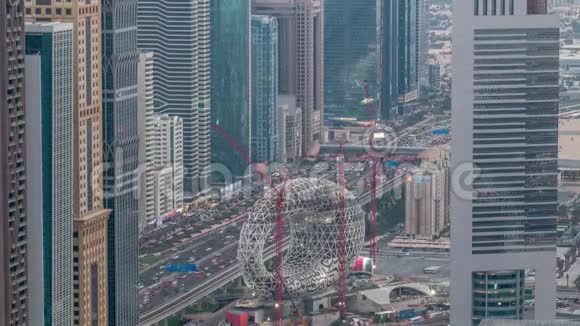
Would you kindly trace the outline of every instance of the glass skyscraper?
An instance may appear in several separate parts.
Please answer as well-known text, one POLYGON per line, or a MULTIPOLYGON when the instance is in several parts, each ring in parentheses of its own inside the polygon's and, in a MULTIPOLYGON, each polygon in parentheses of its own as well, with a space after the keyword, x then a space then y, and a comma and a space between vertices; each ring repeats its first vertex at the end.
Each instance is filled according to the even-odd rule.
POLYGON ((296 105, 302 110, 302 154, 316 153, 316 145, 321 141, 324 95, 323 87, 324 57, 324 0, 287 0, 283 1, 255 0, 252 3, 252 13, 277 17, 279 36, 279 91, 280 95, 294 95, 296 99, 296 105))
POLYGON ((219 163, 224 165, 232 174, 234 178, 242 177, 251 158, 251 148, 250 137, 251 133, 250 94, 251 70, 250 45, 250 0, 235 0, 227 1, 211 0, 211 100, 212 104, 211 119, 211 147, 212 163, 219 163))
POLYGON ((279 138, 277 108, 278 82, 278 26, 276 18, 267 16, 253 15, 252 20, 252 102, 251 145, 253 162, 275 161, 278 155, 279 138))
POLYGON ((373 112, 369 118, 365 101, 366 95, 365 86, 368 86, 369 96, 376 101, 378 91, 377 24, 377 0, 325 0, 324 5, 324 100, 324 112, 325 118, 342 117, 353 117, 363 120, 374 119, 377 115, 373 112))
POLYGON ((379 20, 379 79, 380 89, 379 104, 381 116, 384 120, 388 120, 401 111, 405 105, 418 99, 421 86, 427 84, 427 54, 428 50, 427 29, 427 18, 428 2, 424 0, 395 0, 391 1, 379 1, 378 11, 380 15, 379 20))
POLYGON ((102 98, 101 5, 100 0, 76 0, 64 1, 29 0, 25 2, 27 21, 55 21, 71 23, 73 27, 73 98, 74 116, 73 158, 74 166, 72 199, 74 207, 73 236, 73 277, 74 281, 73 294, 74 321, 79 324, 92 323, 104 324, 108 321, 107 296, 107 226, 109 210, 104 207, 103 178, 103 145, 102 98))
POLYGON ((556 258, 558 190, 558 178, 559 40, 559 17, 547 15, 545 1, 521 1, 456 0, 453 6, 453 55, 452 118, 453 140, 452 170, 457 174, 451 194, 451 325, 477 325, 483 318, 523 319, 525 299, 522 289, 527 270, 535 271, 535 303, 534 318, 540 320, 555 320, 556 299, 556 258))
POLYGON ((401 27, 400 25, 399 10, 400 4, 404 0, 381 0, 379 3, 379 30, 378 34, 379 56, 379 109, 380 117, 384 120, 390 120, 397 112, 397 107, 399 91, 399 76, 400 54, 399 50, 401 47, 399 35, 401 27))
POLYGON ((136 325, 138 321, 138 203, 138 151, 139 150, 137 68, 139 57, 137 49, 137 25, 136 14, 137 0, 101 0, 102 19, 102 62, 103 74, 102 84, 103 90, 102 94, 103 116, 104 206, 112 211, 107 226, 108 240, 109 325, 136 325))
MULTIPOLYGON (((156 112, 181 117, 183 124, 184 197, 190 198, 199 191, 204 189, 210 161, 210 6, 210 0, 185 1, 179 0, 138 0, 138 46, 140 50, 150 51, 154 53, 154 88, 156 112)), ((232 106, 224 110, 232 117, 232 106)), ((216 30, 216 26, 212 24, 211 31, 216 30)), ((245 54, 235 54, 248 58, 245 54)), ((227 90, 223 94, 230 94, 227 90)), ((234 101, 238 105, 244 105, 234 101)))
POLYGON ((29 219, 29 261, 30 303, 35 307, 29 311, 30 325, 73 325, 73 229, 74 209, 72 200, 73 196, 73 72, 73 26, 69 23, 48 23, 26 24, 26 94, 27 104, 26 127, 28 144, 27 148, 28 196, 27 207, 29 219))

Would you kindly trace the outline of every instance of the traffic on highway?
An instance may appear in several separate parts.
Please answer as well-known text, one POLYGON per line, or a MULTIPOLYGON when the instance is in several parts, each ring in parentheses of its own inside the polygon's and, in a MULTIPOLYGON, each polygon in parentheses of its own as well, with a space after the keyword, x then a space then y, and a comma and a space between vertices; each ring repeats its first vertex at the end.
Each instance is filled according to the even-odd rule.
MULTIPOLYGON (((239 235, 248 210, 262 193, 253 189, 248 193, 243 192, 226 202, 211 200, 204 205, 193 207, 146 229, 140 239, 140 276, 139 289, 141 315, 146 314, 188 292, 203 283, 219 278, 221 274, 237 264, 236 255, 239 235), (196 271, 174 272, 193 265, 196 271)), ((349 158, 346 164, 345 175, 348 189, 359 188, 357 192, 360 202, 368 202, 370 198, 369 182, 373 164, 363 158, 349 158)), ((336 161, 331 159, 320 162, 289 166, 289 178, 314 176, 336 180, 336 161)), ((389 191, 402 184, 405 171, 382 164, 378 182, 380 192, 389 191)), ((416 141, 427 144, 432 128, 445 128, 444 124, 430 121, 420 123, 418 127, 412 126, 402 132, 407 135, 417 134, 416 141)), ((415 160, 415 158, 402 156, 394 158, 402 162, 415 160)), ((267 245, 273 246, 273 235, 267 245)))

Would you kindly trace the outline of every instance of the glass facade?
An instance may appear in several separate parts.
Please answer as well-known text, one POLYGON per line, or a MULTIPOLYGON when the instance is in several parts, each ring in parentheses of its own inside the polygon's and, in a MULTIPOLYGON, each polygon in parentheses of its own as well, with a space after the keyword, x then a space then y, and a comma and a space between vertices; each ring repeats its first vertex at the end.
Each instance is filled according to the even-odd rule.
POLYGON ((370 98, 376 99, 378 90, 377 25, 377 0, 335 0, 333 1, 325 1, 324 12, 324 89, 325 107, 324 112, 325 118, 344 117, 354 117, 362 120, 375 119, 374 111, 370 116, 363 101, 366 97, 365 85, 368 85, 370 98))
POLYGON ((523 319, 524 315, 525 301, 525 270, 515 270, 513 271, 495 271, 473 272, 472 277, 473 303, 473 324, 478 325, 481 320, 485 318, 512 319, 523 319))
POLYGON ((251 136, 252 162, 276 161, 277 157, 279 142, 277 103, 278 85, 278 26, 277 19, 273 17, 254 15, 252 19, 252 90, 251 136))
POLYGON ((419 98, 421 86, 427 84, 428 73, 426 67, 428 46, 427 45, 427 19, 428 2, 424 0, 398 0, 382 3, 379 7, 381 16, 379 20, 380 34, 379 40, 380 50, 379 56, 380 64, 379 74, 380 94, 379 100, 380 112, 383 119, 388 120, 403 109, 406 104, 419 98))
POLYGON ((108 223, 107 247, 109 292, 109 325, 137 325, 139 320, 138 301, 138 198, 136 194, 138 187, 138 150, 139 146, 137 68, 139 57, 137 49, 137 22, 134 10, 138 1, 103 0, 101 4, 102 16, 102 65, 103 77, 102 87, 103 119, 104 201, 105 207, 112 210, 108 223))
POLYGON ((212 104, 211 115, 211 149, 212 163, 220 163, 230 170, 234 177, 242 177, 251 158, 250 141, 251 128, 250 107, 250 59, 250 1, 244 0, 233 0, 229 1, 211 1, 210 15, 211 19, 211 100, 212 104))
MULTIPOLYGON (((139 0, 137 8, 138 14, 138 49, 154 52, 154 78, 155 112, 180 117, 183 123, 183 148, 184 180, 183 185, 186 198, 190 198, 205 187, 206 169, 210 164, 210 105, 210 29, 215 31, 216 25, 210 23, 210 0, 185 1, 179 0, 139 0)), ((233 100, 225 110, 232 110, 233 100)), ((213 3, 223 1, 211 1, 213 3)), ((225 90, 223 94, 229 94, 225 90)))
POLYGON ((558 29, 481 29, 475 30, 474 44, 475 55, 474 59, 473 122, 473 157, 478 177, 474 181, 472 253, 477 254, 492 254, 513 252, 552 251, 556 240, 557 201, 558 107, 558 29))
MULTIPOLYGON (((28 128, 35 128, 29 132, 31 142, 40 140, 41 153, 32 153, 30 159, 40 161, 29 166, 40 168, 34 175, 41 176, 41 180, 30 180, 29 185, 41 187, 41 198, 30 197, 36 202, 28 205, 41 205, 41 216, 32 216, 34 223, 39 222, 36 218, 42 218, 42 248, 29 247, 29 251, 42 250, 42 261, 34 264, 42 264, 42 280, 44 284, 43 299, 44 310, 43 315, 45 325, 69 325, 73 317, 73 216, 72 190, 73 186, 73 75, 72 66, 73 44, 72 26, 63 24, 55 25, 27 25, 25 46, 27 57, 40 56, 40 71, 26 71, 40 83, 39 89, 30 88, 27 98, 39 96, 40 107, 31 104, 27 113, 41 116, 40 118, 28 119, 28 128)), ((37 288, 29 290, 31 295, 39 295, 37 288)), ((31 321, 36 322, 40 320, 31 316, 31 321)), ((38 311, 34 310, 29 313, 36 316, 38 311)), ((35 239, 31 244, 36 244, 39 239, 35 239)))

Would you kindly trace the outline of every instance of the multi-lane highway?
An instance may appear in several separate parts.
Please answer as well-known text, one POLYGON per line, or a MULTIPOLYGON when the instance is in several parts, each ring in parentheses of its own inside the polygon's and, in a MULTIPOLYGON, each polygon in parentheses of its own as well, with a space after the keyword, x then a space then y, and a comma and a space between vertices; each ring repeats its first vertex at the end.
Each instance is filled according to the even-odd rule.
MULTIPOLYGON (((164 319, 192 304, 234 279, 240 276, 235 257, 237 249, 237 241, 240 230, 240 225, 236 224, 228 227, 220 235, 205 242, 208 247, 204 245, 198 245, 192 250, 192 254, 179 253, 167 264, 183 264, 197 260, 190 258, 205 253, 210 255, 198 261, 198 267, 201 271, 196 274, 183 274, 178 277, 174 274, 165 273, 161 265, 159 271, 152 270, 147 274, 147 278, 152 277, 150 273, 155 273, 152 280, 142 278, 145 288, 141 290, 141 306, 142 324, 148 325, 164 319), (230 243, 224 243, 231 239, 236 239, 230 243)), ((404 181, 403 176, 396 176, 395 178, 379 184, 377 190, 377 195, 383 194, 401 185, 404 181)), ((368 191, 360 196, 359 202, 364 205, 370 201, 370 192, 368 191)), ((273 255, 275 246, 271 242, 265 251, 266 255, 273 255)))
MULTIPOLYGON (((141 271, 140 280, 140 301, 141 319, 146 325, 161 320, 181 310, 214 291, 228 282, 239 276, 236 259, 237 243, 242 223, 247 217, 246 213, 241 213, 188 239, 187 244, 182 241, 164 249, 158 262, 147 266, 141 271), (194 273, 172 273, 165 270, 172 265, 178 265, 197 264, 198 272, 194 273)), ((390 180, 381 179, 378 184, 377 197, 400 186, 404 183, 404 176, 397 175, 390 180)), ((430 120, 425 120, 416 125, 405 129, 401 134, 406 135, 414 130, 426 128, 430 120)), ((370 202, 370 191, 368 190, 359 196, 359 203, 364 204, 370 202)), ((253 197, 236 203, 240 205, 246 205, 257 199, 253 197)), ((274 246, 271 242, 267 250, 273 253, 274 246)), ((327 178, 332 177, 333 172, 319 177, 327 178)), ((355 182, 365 177, 360 175, 355 182)), ((367 169, 366 174, 371 173, 371 169, 367 169)))
MULTIPOLYGON (((146 326, 155 324, 172 315, 177 313, 185 308, 212 293, 217 289, 226 285, 240 276, 240 272, 237 264, 233 264, 225 268, 216 275, 212 277, 207 277, 199 282, 189 291, 178 295, 162 303, 154 309, 151 309, 141 314, 140 325, 146 326)), ((264 252, 264 256, 267 260, 275 255, 275 246, 272 243, 264 252)), ((286 241, 283 250, 287 249, 289 243, 286 241)))

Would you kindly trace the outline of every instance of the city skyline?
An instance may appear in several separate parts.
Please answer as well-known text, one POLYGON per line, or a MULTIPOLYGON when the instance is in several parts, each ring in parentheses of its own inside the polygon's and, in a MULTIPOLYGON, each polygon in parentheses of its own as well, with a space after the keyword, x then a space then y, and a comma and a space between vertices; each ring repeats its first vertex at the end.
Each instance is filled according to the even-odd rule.
POLYGON ((424 325, 548 325, 580 319, 580 89, 580 1, 574 0, 103 0, 0 0, 0 143, 0 326, 191 325, 424 325))

